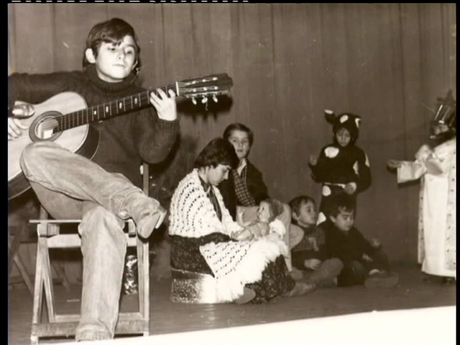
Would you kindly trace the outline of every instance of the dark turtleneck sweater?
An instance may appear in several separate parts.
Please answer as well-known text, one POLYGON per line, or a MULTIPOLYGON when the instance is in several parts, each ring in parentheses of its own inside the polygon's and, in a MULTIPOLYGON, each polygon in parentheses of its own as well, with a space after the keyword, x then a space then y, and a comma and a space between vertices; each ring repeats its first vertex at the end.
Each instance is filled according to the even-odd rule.
MULTIPOLYGON (((155 108, 147 103, 145 108, 105 120, 99 123, 93 123, 89 125, 98 130, 99 134, 99 142, 97 150, 92 160, 107 171, 122 173, 136 185, 140 187, 142 183, 139 168, 142 162, 157 163, 165 159, 169 153, 176 139, 179 128, 179 121, 166 121, 158 118, 155 108)), ((15 73, 8 78, 9 98, 9 107, 12 107, 17 100, 34 104, 42 103, 51 97, 60 93, 68 91, 75 92, 82 96, 88 107, 94 106, 125 97, 137 94, 145 90, 135 84, 135 77, 133 73, 120 83, 107 83, 98 77, 94 65, 90 65, 85 71, 61 72, 46 74, 37 74, 15 73)))

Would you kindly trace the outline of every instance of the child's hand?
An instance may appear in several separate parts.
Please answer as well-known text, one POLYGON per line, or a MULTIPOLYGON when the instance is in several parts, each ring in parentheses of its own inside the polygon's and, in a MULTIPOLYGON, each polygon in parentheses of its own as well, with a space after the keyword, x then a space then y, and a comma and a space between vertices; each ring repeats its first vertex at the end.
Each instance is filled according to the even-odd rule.
POLYGON ((176 96, 173 90, 168 91, 169 97, 162 89, 156 89, 156 95, 154 91, 150 93, 150 103, 154 106, 157 111, 158 117, 163 120, 169 121, 173 121, 177 119, 177 115, 176 102, 175 100, 176 96))
POLYGON ((315 270, 320 266, 321 262, 320 260, 316 259, 306 259, 304 263, 305 267, 310 269, 315 270))
POLYGON ((433 151, 430 146, 429 146, 425 144, 416 152, 415 157, 416 160, 425 160, 429 155, 433 153, 433 151))
POLYGON ((245 212, 244 208, 243 210, 241 210, 237 211, 236 219, 237 223, 241 226, 243 226, 244 222, 243 220, 243 216, 245 212))
POLYGON ((396 160, 388 160, 387 163, 387 167, 391 169, 395 169, 399 168, 402 164, 402 161, 396 160))
POLYGON ((32 105, 26 103, 20 102, 16 102, 13 107, 11 111, 12 117, 8 117, 8 140, 16 139, 22 135, 22 130, 27 129, 28 125, 25 128, 21 123, 21 119, 24 119, 34 115, 35 111, 32 105))
POLYGON ((381 246, 381 242, 378 239, 374 238, 370 240, 370 242, 371 246, 375 248, 379 248, 381 246))
POLYGON ((243 229, 243 230, 236 232, 232 232, 231 237, 231 238, 236 240, 241 241, 251 240, 254 236, 248 229, 243 229))
POLYGON ((350 195, 354 193, 356 191, 357 187, 356 183, 355 182, 351 182, 347 184, 346 184, 344 189, 346 193, 350 195))
POLYGON ((310 155, 309 157, 309 161, 310 165, 311 165, 315 166, 317 163, 317 157, 314 155, 310 155))
POLYGON ((372 258, 370 258, 367 254, 363 254, 362 259, 368 262, 372 262, 373 261, 372 258))
POLYGON ((314 251, 319 251, 319 249, 316 238, 312 237, 307 239, 309 240, 308 241, 313 248, 314 251))

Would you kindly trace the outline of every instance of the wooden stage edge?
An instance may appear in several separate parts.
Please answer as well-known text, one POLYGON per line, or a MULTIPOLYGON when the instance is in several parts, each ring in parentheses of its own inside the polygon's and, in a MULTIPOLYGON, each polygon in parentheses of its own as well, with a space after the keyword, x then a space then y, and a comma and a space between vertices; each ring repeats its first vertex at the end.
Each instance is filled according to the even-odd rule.
MULTIPOLYGON (((371 312, 293 321, 272 323, 260 325, 166 334, 139 337, 119 338, 95 342, 78 342, 82 345, 142 345, 153 344, 157 345, 194 344, 206 345, 211 344, 278 344, 351 344, 382 345, 405 344, 430 345, 435 344, 452 345, 456 344, 456 306, 389 311, 371 312)), ((76 344, 74 342, 67 342, 60 345, 76 344)))

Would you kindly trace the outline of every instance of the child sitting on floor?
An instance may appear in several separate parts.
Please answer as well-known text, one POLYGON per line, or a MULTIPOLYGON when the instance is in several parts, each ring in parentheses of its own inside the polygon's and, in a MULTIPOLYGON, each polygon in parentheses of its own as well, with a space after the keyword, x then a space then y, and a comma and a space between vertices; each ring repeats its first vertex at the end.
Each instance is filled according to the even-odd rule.
POLYGON ((316 203, 312 197, 305 195, 301 195, 290 201, 289 205, 291 209, 292 221, 291 229, 297 225, 301 230, 302 237, 299 243, 292 248, 292 261, 293 267, 297 269, 300 274, 296 274, 293 278, 305 279, 314 283, 318 286, 337 286, 337 278, 343 267, 342 262, 337 258, 328 258, 325 240, 325 235, 323 230, 316 226, 317 218, 316 203))
POLYGON ((284 210, 283 204, 279 201, 274 199, 266 199, 260 202, 257 212, 257 218, 256 220, 244 222, 243 217, 244 211, 237 214, 237 221, 239 225, 243 227, 243 229, 232 234, 232 238, 233 238, 239 241, 258 239, 266 237, 280 244, 280 248, 285 255, 287 255, 287 247, 283 241, 286 230, 282 222, 275 217, 279 216, 284 210))
POLYGON ((338 286, 346 286, 359 285, 363 284, 367 287, 392 287, 398 284, 398 277, 395 273, 391 273, 387 256, 383 251, 381 243, 375 238, 369 242, 354 226, 355 202, 350 196, 344 194, 336 197, 331 201, 330 212, 326 221, 321 224, 322 229, 325 231, 327 252, 330 258, 339 258, 342 262, 344 266, 338 278, 338 286))

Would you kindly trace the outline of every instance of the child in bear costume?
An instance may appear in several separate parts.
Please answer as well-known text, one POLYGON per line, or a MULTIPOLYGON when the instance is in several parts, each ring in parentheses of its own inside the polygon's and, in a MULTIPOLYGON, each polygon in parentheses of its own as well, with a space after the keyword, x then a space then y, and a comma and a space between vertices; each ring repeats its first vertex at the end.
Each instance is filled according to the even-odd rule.
POLYGON ((341 193, 345 193, 353 197, 356 203, 356 195, 369 187, 371 183, 371 176, 369 160, 366 154, 356 143, 359 133, 359 127, 361 120, 361 116, 350 113, 343 113, 337 116, 330 110, 325 110, 325 115, 326 119, 333 127, 333 143, 329 144, 322 148, 318 159, 314 154, 309 157, 309 163, 314 181, 322 184, 322 195, 318 218, 318 225, 327 218, 327 211, 331 198, 341 193))

